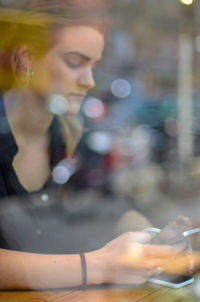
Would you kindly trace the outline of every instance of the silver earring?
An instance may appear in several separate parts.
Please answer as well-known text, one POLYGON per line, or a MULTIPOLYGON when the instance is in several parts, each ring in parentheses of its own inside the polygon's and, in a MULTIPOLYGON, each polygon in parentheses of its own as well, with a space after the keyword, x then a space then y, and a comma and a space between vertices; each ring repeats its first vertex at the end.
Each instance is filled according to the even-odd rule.
POLYGON ((30 82, 31 82, 34 76, 34 71, 33 71, 31 66, 27 68, 26 73, 26 87, 29 87, 30 86, 30 82))

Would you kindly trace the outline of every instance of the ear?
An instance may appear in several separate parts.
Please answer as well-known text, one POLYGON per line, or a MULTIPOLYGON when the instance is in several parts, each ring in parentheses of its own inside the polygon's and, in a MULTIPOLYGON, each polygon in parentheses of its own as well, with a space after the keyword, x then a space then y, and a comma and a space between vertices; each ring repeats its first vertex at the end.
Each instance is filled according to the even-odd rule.
POLYGON ((18 51, 19 64, 19 68, 20 66, 21 71, 25 71, 32 66, 33 58, 30 47, 26 46, 22 46, 20 48, 19 46, 17 53, 18 51))

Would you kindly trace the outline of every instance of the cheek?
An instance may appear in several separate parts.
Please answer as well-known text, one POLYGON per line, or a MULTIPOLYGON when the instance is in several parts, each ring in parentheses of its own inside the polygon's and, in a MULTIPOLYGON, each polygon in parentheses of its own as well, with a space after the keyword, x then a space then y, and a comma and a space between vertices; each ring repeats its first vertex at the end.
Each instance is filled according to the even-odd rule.
POLYGON ((37 90, 47 95, 53 93, 64 94, 64 95, 74 90, 72 89, 77 86, 79 76, 79 72, 76 70, 72 70, 68 68, 65 62, 56 56, 48 56, 45 60, 38 62, 34 67, 35 74, 34 85, 35 90, 37 90))
POLYGON ((63 89, 65 91, 67 91, 71 87, 76 85, 78 74, 76 71, 73 71, 68 68, 67 68, 66 64, 61 62, 57 62, 57 63, 52 65, 50 70, 51 78, 52 85, 55 87, 63 89))

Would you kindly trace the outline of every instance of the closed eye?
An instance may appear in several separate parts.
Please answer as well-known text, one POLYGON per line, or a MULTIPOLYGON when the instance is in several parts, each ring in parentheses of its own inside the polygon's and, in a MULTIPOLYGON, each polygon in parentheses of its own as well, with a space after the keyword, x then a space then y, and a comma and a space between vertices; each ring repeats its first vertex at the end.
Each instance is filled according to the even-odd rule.
MULTIPOLYGON (((65 54, 65 59, 68 66, 73 69, 77 69, 81 67, 91 63, 91 59, 89 57, 77 52, 70 52, 65 54)), ((99 62, 99 60, 92 65, 92 69, 94 70, 99 62)))
POLYGON ((81 63, 77 61, 77 62, 70 60, 66 60, 66 62, 68 66, 69 67, 73 69, 76 69, 81 67, 83 65, 81 63))
POLYGON ((76 69, 81 67, 82 66, 87 63, 87 59, 86 61, 85 58, 79 54, 75 53, 67 53, 69 54, 65 54, 64 58, 68 66, 69 67, 73 69, 76 69))

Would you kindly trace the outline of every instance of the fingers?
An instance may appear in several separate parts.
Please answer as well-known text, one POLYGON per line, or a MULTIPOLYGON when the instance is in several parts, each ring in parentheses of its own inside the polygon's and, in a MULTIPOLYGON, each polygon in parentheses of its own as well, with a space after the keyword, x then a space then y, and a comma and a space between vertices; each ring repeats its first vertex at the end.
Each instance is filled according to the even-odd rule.
POLYGON ((138 243, 133 243, 131 249, 120 257, 119 261, 121 265, 127 268, 129 267, 133 269, 133 268, 149 270, 155 270, 155 268, 163 266, 176 256, 177 254, 176 250, 173 249, 175 248, 161 246, 163 247, 147 245, 145 245, 138 243))
POLYGON ((168 273, 179 274, 186 274, 190 273, 191 274, 192 272, 188 270, 192 270, 193 272, 193 268, 197 262, 199 262, 200 257, 194 253, 192 255, 188 256, 188 252, 183 252, 179 254, 174 258, 170 260, 162 265, 163 270, 168 273))
POLYGON ((156 269, 157 270, 158 267, 163 268, 166 264, 170 262, 168 259, 168 261, 160 259, 156 259, 140 258, 139 260, 135 261, 131 261, 127 262, 126 266, 132 268, 137 269, 141 269, 149 271, 153 271, 154 274, 156 269))
POLYGON ((187 226, 188 228, 192 226, 192 224, 189 218, 184 216, 178 215, 180 216, 176 216, 175 218, 175 222, 176 220, 177 224, 187 226))
MULTIPOLYGON (((179 248, 178 246, 174 247, 166 245, 162 245, 148 244, 151 238, 151 235, 147 232, 129 232, 125 234, 128 238, 128 241, 130 241, 130 250, 131 250, 137 254, 143 252, 143 254, 147 257, 157 257, 161 258, 172 257, 177 256, 175 255, 183 250, 183 245, 179 248), (138 244, 136 243, 140 244, 142 245, 136 245, 138 244), (140 248, 143 247, 143 249, 140 248), (144 243, 143 245, 141 244, 144 243)), ((184 249, 186 246, 184 242, 184 244, 184 249)))
POLYGON ((136 243, 131 243, 129 246, 128 252, 130 257, 136 258, 140 258, 140 257, 144 258, 153 259, 168 258, 175 257, 180 251, 174 248, 175 247, 165 246, 160 246, 148 244, 144 244, 138 243, 134 242, 136 243))
POLYGON ((167 263, 168 263, 177 256, 179 251, 176 249, 172 247, 168 246, 160 246, 148 244, 144 244, 136 243, 136 242, 131 244, 129 251, 125 256, 121 259, 123 263, 130 267, 140 269, 138 268, 149 270, 154 270, 154 272, 157 267, 162 267, 167 263))
POLYGON ((143 247, 143 252, 144 256, 152 258, 168 258, 175 257, 179 252, 179 250, 173 247, 169 246, 163 246, 157 245, 145 244, 143 247))

